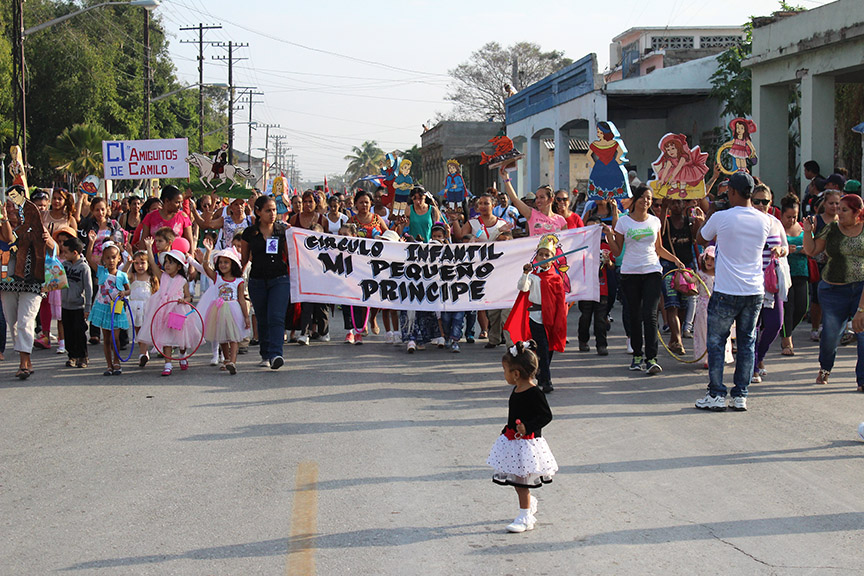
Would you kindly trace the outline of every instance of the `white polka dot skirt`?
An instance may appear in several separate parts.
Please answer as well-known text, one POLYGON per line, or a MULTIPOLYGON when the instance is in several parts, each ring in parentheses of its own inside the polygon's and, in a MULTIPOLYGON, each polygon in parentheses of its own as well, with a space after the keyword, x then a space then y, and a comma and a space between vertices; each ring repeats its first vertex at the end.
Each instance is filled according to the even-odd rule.
POLYGON ((558 471, 558 465, 544 438, 510 440, 502 434, 498 438, 492 448, 486 464, 494 468, 493 481, 498 484, 535 488, 552 481, 552 476, 558 471))

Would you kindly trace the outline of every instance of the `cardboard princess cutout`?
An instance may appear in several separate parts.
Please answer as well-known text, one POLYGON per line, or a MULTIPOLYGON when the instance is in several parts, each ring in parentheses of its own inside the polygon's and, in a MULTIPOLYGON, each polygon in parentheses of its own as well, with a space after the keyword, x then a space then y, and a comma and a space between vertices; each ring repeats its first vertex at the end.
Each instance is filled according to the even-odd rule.
POLYGON ((445 201, 451 210, 456 210, 468 196, 468 191, 460 170, 461 167, 458 161, 454 159, 447 160, 447 169, 448 173, 445 179, 444 187, 438 194, 445 197, 445 201))
POLYGON ((755 122, 746 118, 734 118, 729 125, 733 139, 725 143, 718 149, 716 159, 721 171, 728 175, 741 171, 750 173, 750 166, 757 165, 757 154, 755 146, 751 139, 751 135, 757 131, 755 122))
POLYGON ((395 176, 393 185, 395 192, 392 214, 395 216, 405 216, 408 204, 410 200, 410 192, 414 185, 410 172, 412 164, 411 160, 403 159, 399 165, 399 173, 395 176))
POLYGON ((25 168, 23 164, 21 148, 17 145, 10 146, 10 160, 8 168, 9 172, 12 177, 12 181, 11 185, 16 186, 14 185, 22 186, 25 190, 29 190, 25 168))
POLYGON ((627 160, 627 149, 615 125, 611 122, 598 122, 597 127, 597 140, 590 144, 589 163, 591 167, 589 176, 588 199, 616 199, 627 198, 631 196, 629 181, 624 164, 627 160))
POLYGON ((659 142, 660 156, 652 165, 656 178, 648 182, 654 196, 661 198, 668 197, 678 199, 702 199, 706 194, 704 178, 708 171, 706 162, 708 154, 701 152, 699 145, 689 149, 686 137, 682 134, 667 133, 659 142))

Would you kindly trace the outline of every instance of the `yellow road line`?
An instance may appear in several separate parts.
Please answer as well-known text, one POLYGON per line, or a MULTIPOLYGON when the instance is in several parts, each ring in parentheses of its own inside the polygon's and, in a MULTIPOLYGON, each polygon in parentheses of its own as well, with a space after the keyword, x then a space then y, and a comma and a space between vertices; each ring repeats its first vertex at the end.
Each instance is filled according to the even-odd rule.
POLYGON ((317 480, 318 472, 317 463, 313 461, 303 461, 298 466, 295 482, 295 493, 293 505, 289 546, 287 557, 287 576, 315 576, 315 540, 317 529, 317 480))

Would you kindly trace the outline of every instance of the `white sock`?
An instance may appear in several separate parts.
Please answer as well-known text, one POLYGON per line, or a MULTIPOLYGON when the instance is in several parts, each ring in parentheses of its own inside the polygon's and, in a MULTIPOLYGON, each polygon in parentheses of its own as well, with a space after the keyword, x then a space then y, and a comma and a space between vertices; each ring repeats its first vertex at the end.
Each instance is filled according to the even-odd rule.
POLYGON ((65 339, 62 339, 58 340, 58 347, 61 348, 65 348, 65 339))

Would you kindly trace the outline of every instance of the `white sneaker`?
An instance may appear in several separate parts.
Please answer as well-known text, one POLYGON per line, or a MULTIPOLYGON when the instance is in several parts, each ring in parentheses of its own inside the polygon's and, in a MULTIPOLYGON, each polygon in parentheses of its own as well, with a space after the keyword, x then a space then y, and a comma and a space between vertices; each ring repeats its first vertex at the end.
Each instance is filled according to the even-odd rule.
POLYGON ((730 409, 737 411, 747 411, 747 406, 746 397, 733 397, 730 401, 730 409))
POLYGON ((297 341, 299 345, 309 345, 309 340, 310 340, 308 335, 301 335, 298 339, 297 341))
POLYGON ((415 342, 412 340, 408 342, 407 347, 407 353, 412 354, 417 350, 417 346, 415 342))
POLYGON ((385 344, 392 344, 393 342, 393 334, 390 330, 385 333, 385 344))
POLYGON ((513 533, 521 533, 529 530, 533 530, 536 520, 530 512, 530 509, 526 510, 520 509, 520 513, 513 522, 506 527, 506 531, 513 533))
POLYGON ((265 368, 270 368, 270 361, 266 359, 262 359, 257 366, 265 368))
POLYGON ((712 396, 708 392, 705 397, 696 401, 695 406, 698 409, 716 411, 724 411, 727 409, 726 404, 726 397, 712 396))
POLYGON ((762 377, 758 373, 754 373, 751 378, 751 384, 756 383, 761 383, 762 381, 762 377))
POLYGON ((633 347, 632 349, 630 338, 627 338, 626 342, 627 342, 626 350, 628 354, 633 354, 633 347))
POLYGON ((864 440, 864 422, 860 423, 857 430, 858 432, 859 437, 863 440, 864 440))
POLYGON ((396 331, 392 331, 393 343, 396 346, 400 346, 402 343, 401 339, 401 335, 400 333, 396 331))
POLYGON ((320 341, 323 342, 327 342, 331 341, 331 336, 330 338, 329 332, 328 334, 320 336, 320 341))
POLYGON ((56 351, 57 354, 67 354, 67 349, 66 351, 65 347, 58 347, 56 351))

